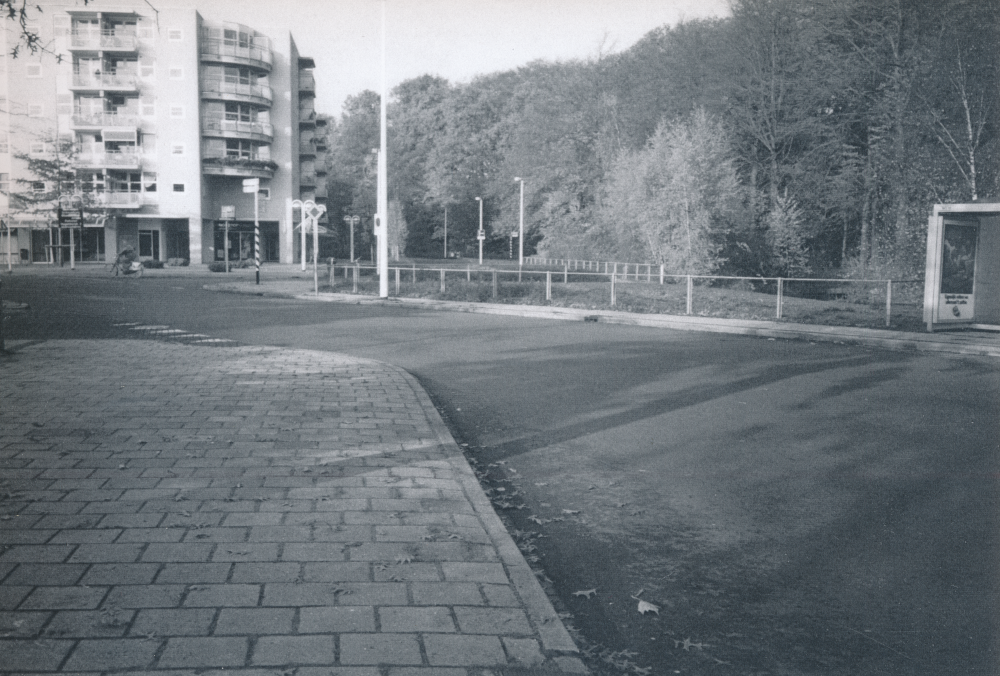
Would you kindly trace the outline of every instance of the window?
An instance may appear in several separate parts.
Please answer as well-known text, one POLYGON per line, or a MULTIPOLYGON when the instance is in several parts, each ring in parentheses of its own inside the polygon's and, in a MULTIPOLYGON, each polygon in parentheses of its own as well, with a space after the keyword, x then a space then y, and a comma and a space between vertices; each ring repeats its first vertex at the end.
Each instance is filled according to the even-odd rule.
POLYGON ((173 28, 167 30, 168 40, 173 41, 183 41, 183 32, 181 29, 173 28))
POLYGON ((248 141, 237 139, 226 139, 226 157, 249 159, 253 156, 253 145, 248 141))
POLYGON ((154 172, 144 172, 142 176, 143 187, 143 191, 147 193, 155 193, 157 190, 157 174, 154 172))
POLYGON ((42 67, 41 63, 33 62, 29 62, 25 64, 26 72, 25 76, 28 78, 42 78, 42 67))
POLYGON ((156 115, 155 98, 150 96, 143 96, 141 100, 141 106, 142 116, 147 117, 153 117, 156 115))
POLYGON ((225 105, 225 120, 230 121, 249 122, 256 121, 256 109, 246 104, 227 102, 225 105))
POLYGON ((171 118, 175 118, 175 119, 184 117, 184 106, 170 106, 170 114, 171 118))
POLYGON ((256 74, 252 72, 249 68, 241 67, 225 67, 223 73, 223 78, 226 83, 248 85, 256 84, 257 78, 256 74))
POLYGON ((158 230, 139 230, 139 257, 149 257, 155 260, 159 260, 159 241, 160 239, 158 230))
POLYGON ((0 134, 0 154, 5 154, 9 153, 9 147, 8 138, 6 134, 0 134))
POLYGON ((170 152, 174 155, 184 155, 185 148, 183 144, 173 144, 170 152))
POLYGON ((183 68, 179 67, 173 67, 169 69, 169 75, 170 79, 178 80, 183 79, 184 75, 183 68))
POLYGON ((143 132, 141 136, 141 140, 142 152, 146 154, 153 154, 156 152, 157 138, 155 134, 143 132))
POLYGON ((266 200, 270 200, 271 194, 270 188, 259 188, 258 193, 260 198, 266 200))
POLYGON ((43 109, 42 105, 38 104, 29 104, 28 109, 28 117, 38 118, 43 116, 43 109))
POLYGON ((0 193, 9 194, 10 184, 9 173, 0 173, 0 193))
POLYGON ((139 59, 140 76, 144 78, 154 77, 155 72, 155 60, 148 56, 144 56, 139 59))
POLYGON ((185 184, 181 183, 176 183, 172 185, 173 191, 173 192, 177 193, 181 193, 185 192, 185 184))
POLYGON ((31 188, 33 193, 38 194, 44 193, 46 190, 46 185, 44 181, 35 181, 31 183, 31 188))
POLYGON ((31 142, 29 146, 29 154, 35 156, 41 155, 45 154, 46 150, 46 142, 31 142))

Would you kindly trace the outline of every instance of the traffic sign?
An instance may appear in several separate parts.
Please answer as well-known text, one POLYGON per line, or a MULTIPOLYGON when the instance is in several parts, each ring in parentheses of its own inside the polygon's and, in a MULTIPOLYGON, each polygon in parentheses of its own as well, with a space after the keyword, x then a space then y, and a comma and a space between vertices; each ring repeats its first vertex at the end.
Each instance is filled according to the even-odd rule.
POLYGON ((249 178, 243 180, 243 193, 254 193, 258 192, 259 188, 259 178, 249 178))
POLYGON ((221 220, 228 221, 235 219, 235 206, 231 205, 221 206, 221 220))

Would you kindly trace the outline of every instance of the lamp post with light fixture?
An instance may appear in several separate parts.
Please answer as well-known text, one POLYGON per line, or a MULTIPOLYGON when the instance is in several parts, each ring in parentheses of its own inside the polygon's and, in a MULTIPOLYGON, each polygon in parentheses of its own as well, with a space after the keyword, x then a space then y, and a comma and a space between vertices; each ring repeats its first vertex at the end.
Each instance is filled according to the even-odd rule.
POLYGON ((479 228, 477 236, 479 243, 479 264, 482 265, 483 261, 483 246, 485 238, 485 233, 483 225, 483 202, 482 197, 477 196, 475 199, 479 204, 479 228))

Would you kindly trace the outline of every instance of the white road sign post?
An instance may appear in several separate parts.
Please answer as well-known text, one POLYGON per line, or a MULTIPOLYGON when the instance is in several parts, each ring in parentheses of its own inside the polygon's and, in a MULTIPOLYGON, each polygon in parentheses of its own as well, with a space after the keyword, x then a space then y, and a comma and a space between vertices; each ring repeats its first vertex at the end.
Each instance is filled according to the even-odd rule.
POLYGON ((260 247, 258 199, 259 197, 259 178, 243 179, 243 193, 254 193, 254 233, 255 255, 256 284, 260 285, 260 247))

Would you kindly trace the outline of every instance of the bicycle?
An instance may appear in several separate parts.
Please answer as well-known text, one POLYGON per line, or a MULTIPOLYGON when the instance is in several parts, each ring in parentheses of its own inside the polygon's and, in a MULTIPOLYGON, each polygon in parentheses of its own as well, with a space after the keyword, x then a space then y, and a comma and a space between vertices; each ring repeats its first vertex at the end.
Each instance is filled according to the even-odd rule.
POLYGON ((130 257, 120 254, 110 266, 110 274, 113 276, 126 275, 134 275, 137 277, 141 277, 143 273, 144 267, 141 262, 130 257))

